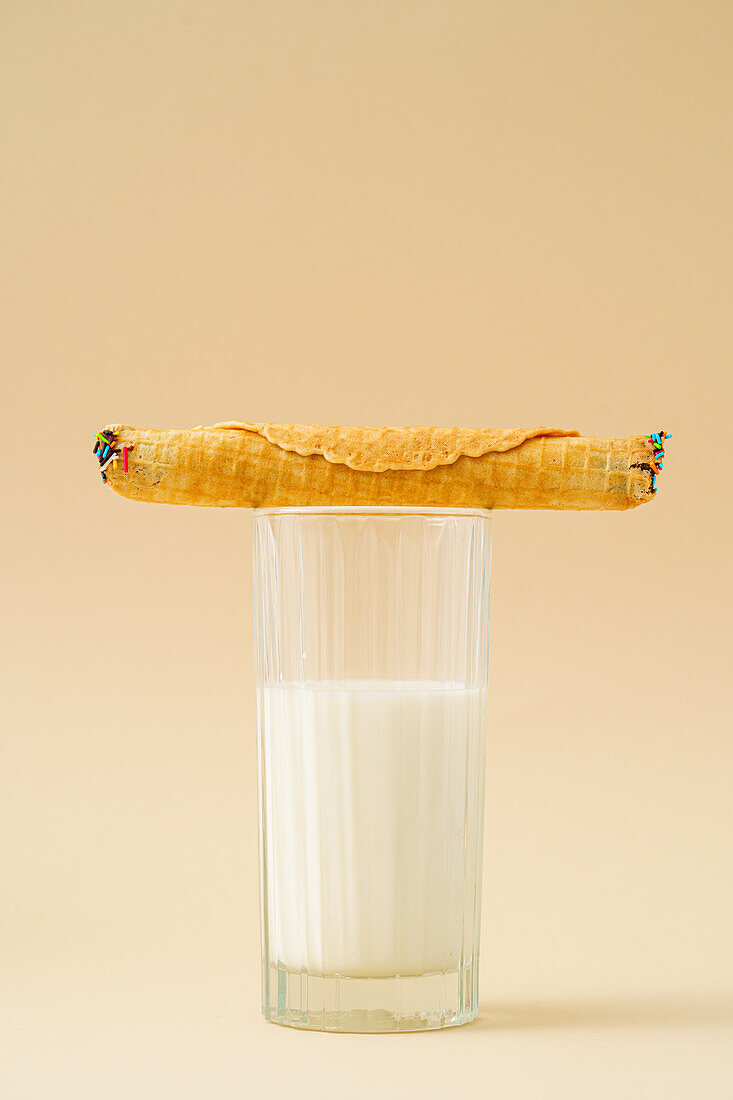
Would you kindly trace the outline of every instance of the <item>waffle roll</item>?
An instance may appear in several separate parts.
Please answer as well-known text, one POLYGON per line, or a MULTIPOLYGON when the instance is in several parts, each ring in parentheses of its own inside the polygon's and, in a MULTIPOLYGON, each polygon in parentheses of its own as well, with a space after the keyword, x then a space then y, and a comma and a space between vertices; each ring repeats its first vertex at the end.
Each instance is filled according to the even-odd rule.
POLYGON ((573 430, 545 429, 356 428, 228 422, 185 430, 144 429, 120 424, 109 425, 95 436, 103 480, 123 497, 146 502, 220 507, 409 506, 595 510, 626 510, 653 499, 664 453, 665 432, 610 439, 582 436, 573 430))

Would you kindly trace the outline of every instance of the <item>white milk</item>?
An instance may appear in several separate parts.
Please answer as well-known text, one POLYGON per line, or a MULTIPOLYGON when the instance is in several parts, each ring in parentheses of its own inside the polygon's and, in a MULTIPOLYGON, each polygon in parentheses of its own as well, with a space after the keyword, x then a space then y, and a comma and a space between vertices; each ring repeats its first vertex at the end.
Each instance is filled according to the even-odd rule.
MULTIPOLYGON (((477 791, 485 717, 482 693, 456 685, 426 682, 354 681, 268 687, 263 691, 261 735, 265 826, 264 923, 272 961, 289 969, 357 977, 412 975, 456 969, 462 959, 464 899, 469 924, 474 918, 477 890, 476 845, 479 820, 477 791)), ((466 949, 470 950, 472 928, 466 928, 466 949)))

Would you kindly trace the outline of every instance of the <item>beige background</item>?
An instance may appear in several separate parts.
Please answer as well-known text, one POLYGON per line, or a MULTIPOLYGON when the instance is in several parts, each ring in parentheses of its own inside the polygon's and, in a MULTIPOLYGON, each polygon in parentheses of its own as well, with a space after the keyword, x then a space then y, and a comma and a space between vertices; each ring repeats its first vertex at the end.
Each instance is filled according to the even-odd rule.
POLYGON ((733 925, 731 764, 729 415, 731 354, 733 6, 725 0, 395 1, 2 0, 0 7, 2 306, 3 673, 0 790, 0 1094, 14 1100, 279 1096, 415 1096, 730 1098, 733 1082, 733 925), (151 426, 187 426, 229 418, 313 422, 568 426, 599 436, 667 429, 674 434, 656 502, 630 514, 496 514, 480 1023, 457 1031, 416 1036, 346 1037, 291 1032, 260 1021, 249 515, 129 504, 101 487, 90 435, 110 419, 151 426))

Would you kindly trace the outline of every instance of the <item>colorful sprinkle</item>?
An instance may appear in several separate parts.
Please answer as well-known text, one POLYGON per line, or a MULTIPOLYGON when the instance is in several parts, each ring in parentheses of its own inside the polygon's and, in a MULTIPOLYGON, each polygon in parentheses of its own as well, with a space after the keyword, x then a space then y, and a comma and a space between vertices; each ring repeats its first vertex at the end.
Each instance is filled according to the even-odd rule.
POLYGON ((102 481, 106 483, 108 479, 105 472, 111 463, 116 470, 120 459, 122 459, 123 467, 126 473, 129 468, 128 454, 135 444, 131 442, 124 445, 121 449, 114 446, 115 434, 110 428, 103 431, 95 433, 95 442, 93 452, 97 457, 99 462, 102 481))
POLYGON ((650 463, 650 467, 652 472, 650 489, 653 494, 657 493, 656 479, 663 467, 663 460, 665 456, 665 450, 664 446, 666 439, 671 438, 664 430, 652 433, 646 438, 652 445, 654 454, 650 463))
POLYGON ((111 463, 115 461, 117 456, 117 452, 113 451, 109 458, 104 463, 101 468, 103 473, 111 463))

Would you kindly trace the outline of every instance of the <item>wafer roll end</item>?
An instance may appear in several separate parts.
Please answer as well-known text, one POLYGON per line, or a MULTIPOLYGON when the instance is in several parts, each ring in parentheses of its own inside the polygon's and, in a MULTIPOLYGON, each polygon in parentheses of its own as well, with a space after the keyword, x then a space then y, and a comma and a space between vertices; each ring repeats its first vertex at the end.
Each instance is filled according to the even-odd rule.
POLYGON ((664 464, 666 439, 670 438, 670 433, 662 430, 647 436, 631 437, 630 442, 632 447, 629 464, 629 486, 630 508, 651 501, 657 493, 657 480, 664 464))

